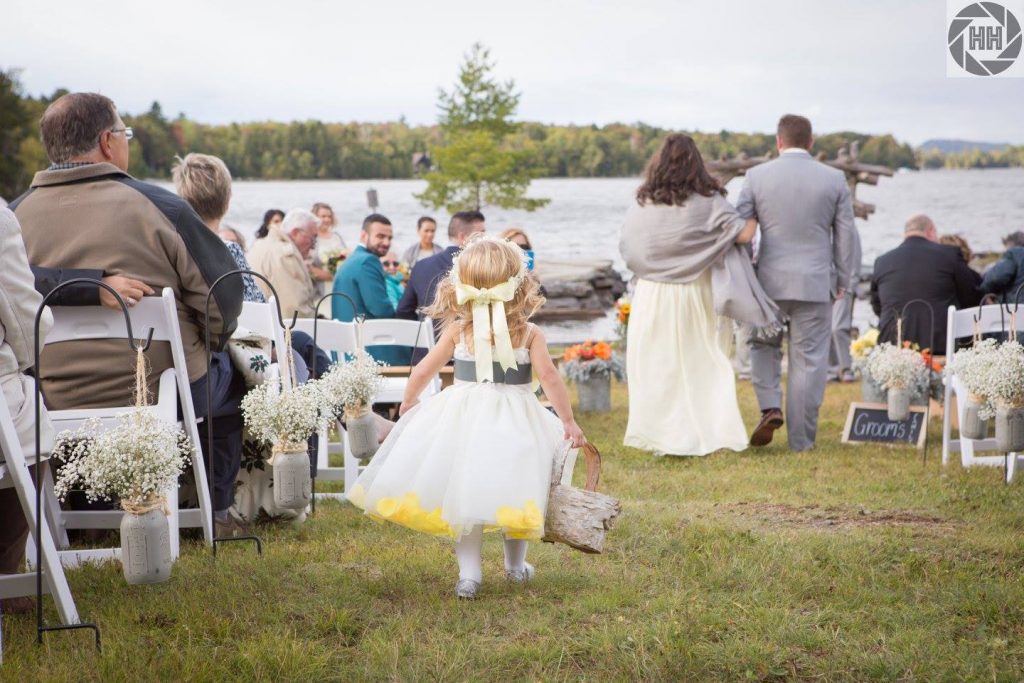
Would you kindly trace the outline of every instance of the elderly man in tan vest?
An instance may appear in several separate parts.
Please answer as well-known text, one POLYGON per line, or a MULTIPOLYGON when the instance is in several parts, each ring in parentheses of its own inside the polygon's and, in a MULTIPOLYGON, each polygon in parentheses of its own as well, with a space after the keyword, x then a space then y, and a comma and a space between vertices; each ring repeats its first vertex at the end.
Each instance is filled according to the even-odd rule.
MULTIPOLYGON (((318 291, 310 272, 312 254, 315 246, 319 219, 306 209, 293 209, 287 213, 279 226, 271 226, 266 237, 257 241, 246 254, 252 269, 268 278, 276 291, 282 314, 287 319, 296 313, 303 318, 313 318, 318 291)), ((259 279, 258 284, 268 298, 273 294, 263 281, 259 279)))

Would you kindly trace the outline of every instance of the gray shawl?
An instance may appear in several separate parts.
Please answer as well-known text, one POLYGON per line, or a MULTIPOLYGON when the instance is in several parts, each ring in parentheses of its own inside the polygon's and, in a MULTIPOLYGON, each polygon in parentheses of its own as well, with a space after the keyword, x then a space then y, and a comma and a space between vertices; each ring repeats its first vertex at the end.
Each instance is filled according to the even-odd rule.
POLYGON ((710 268, 714 307, 717 314, 751 326, 764 335, 778 332, 785 318, 778 307, 765 293, 757 279, 747 250, 734 242, 746 223, 725 198, 717 193, 711 197, 693 195, 681 206, 647 204, 631 206, 627 213, 620 240, 620 249, 627 266, 638 278, 667 283, 690 283, 710 268))

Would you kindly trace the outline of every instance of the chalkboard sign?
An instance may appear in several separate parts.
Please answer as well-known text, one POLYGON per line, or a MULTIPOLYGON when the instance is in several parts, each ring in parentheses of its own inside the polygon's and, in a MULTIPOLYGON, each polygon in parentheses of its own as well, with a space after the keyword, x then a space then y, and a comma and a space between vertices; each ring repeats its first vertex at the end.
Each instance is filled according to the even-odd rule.
POLYGON ((886 404, 864 403, 851 403, 842 439, 842 443, 871 443, 912 444, 923 449, 927 422, 926 407, 911 407, 910 417, 904 421, 892 421, 888 417, 886 404))

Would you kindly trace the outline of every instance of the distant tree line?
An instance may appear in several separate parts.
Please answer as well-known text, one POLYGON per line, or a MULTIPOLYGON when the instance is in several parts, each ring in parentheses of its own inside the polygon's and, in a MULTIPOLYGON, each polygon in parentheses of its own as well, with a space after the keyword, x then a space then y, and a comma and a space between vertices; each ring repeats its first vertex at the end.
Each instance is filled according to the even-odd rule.
MULTIPOLYGON (((429 153, 442 142, 440 126, 410 126, 403 120, 390 123, 325 123, 318 121, 232 123, 228 125, 208 125, 193 121, 181 114, 169 119, 156 101, 147 112, 131 115, 121 112, 126 124, 134 128, 130 173, 141 178, 167 178, 175 156, 197 150, 222 157, 236 178, 271 179, 328 179, 409 178, 418 176, 411 159, 415 153, 429 153)), ((507 139, 544 177, 621 177, 637 175, 669 130, 639 123, 580 126, 563 126, 524 122, 507 139)), ((29 186, 33 173, 49 164, 39 139, 38 120, 46 105, 67 91, 59 90, 48 96, 34 97, 24 94, 15 71, 0 71, 0 196, 11 199, 29 186)), ((832 158, 841 147, 858 140, 861 161, 895 167, 954 168, 1024 166, 1024 146, 991 152, 920 153, 889 135, 868 135, 851 132, 826 133, 817 139, 815 149, 832 158)), ((706 158, 730 157, 742 152, 754 157, 775 150, 774 134, 723 131, 716 133, 691 132, 706 158)))

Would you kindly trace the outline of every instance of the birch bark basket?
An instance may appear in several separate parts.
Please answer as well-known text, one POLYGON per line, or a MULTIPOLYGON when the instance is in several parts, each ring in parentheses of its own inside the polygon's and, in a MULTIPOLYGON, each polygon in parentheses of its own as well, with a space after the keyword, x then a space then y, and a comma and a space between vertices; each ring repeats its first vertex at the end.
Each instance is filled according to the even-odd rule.
POLYGON ((567 447, 556 458, 545 520, 544 541, 562 543, 586 553, 596 554, 602 552, 606 533, 610 529, 621 512, 621 505, 618 499, 596 491, 600 476, 601 461, 599 451, 589 442, 582 449, 586 460, 587 472, 587 481, 584 489, 578 489, 562 481, 570 451, 567 447))

